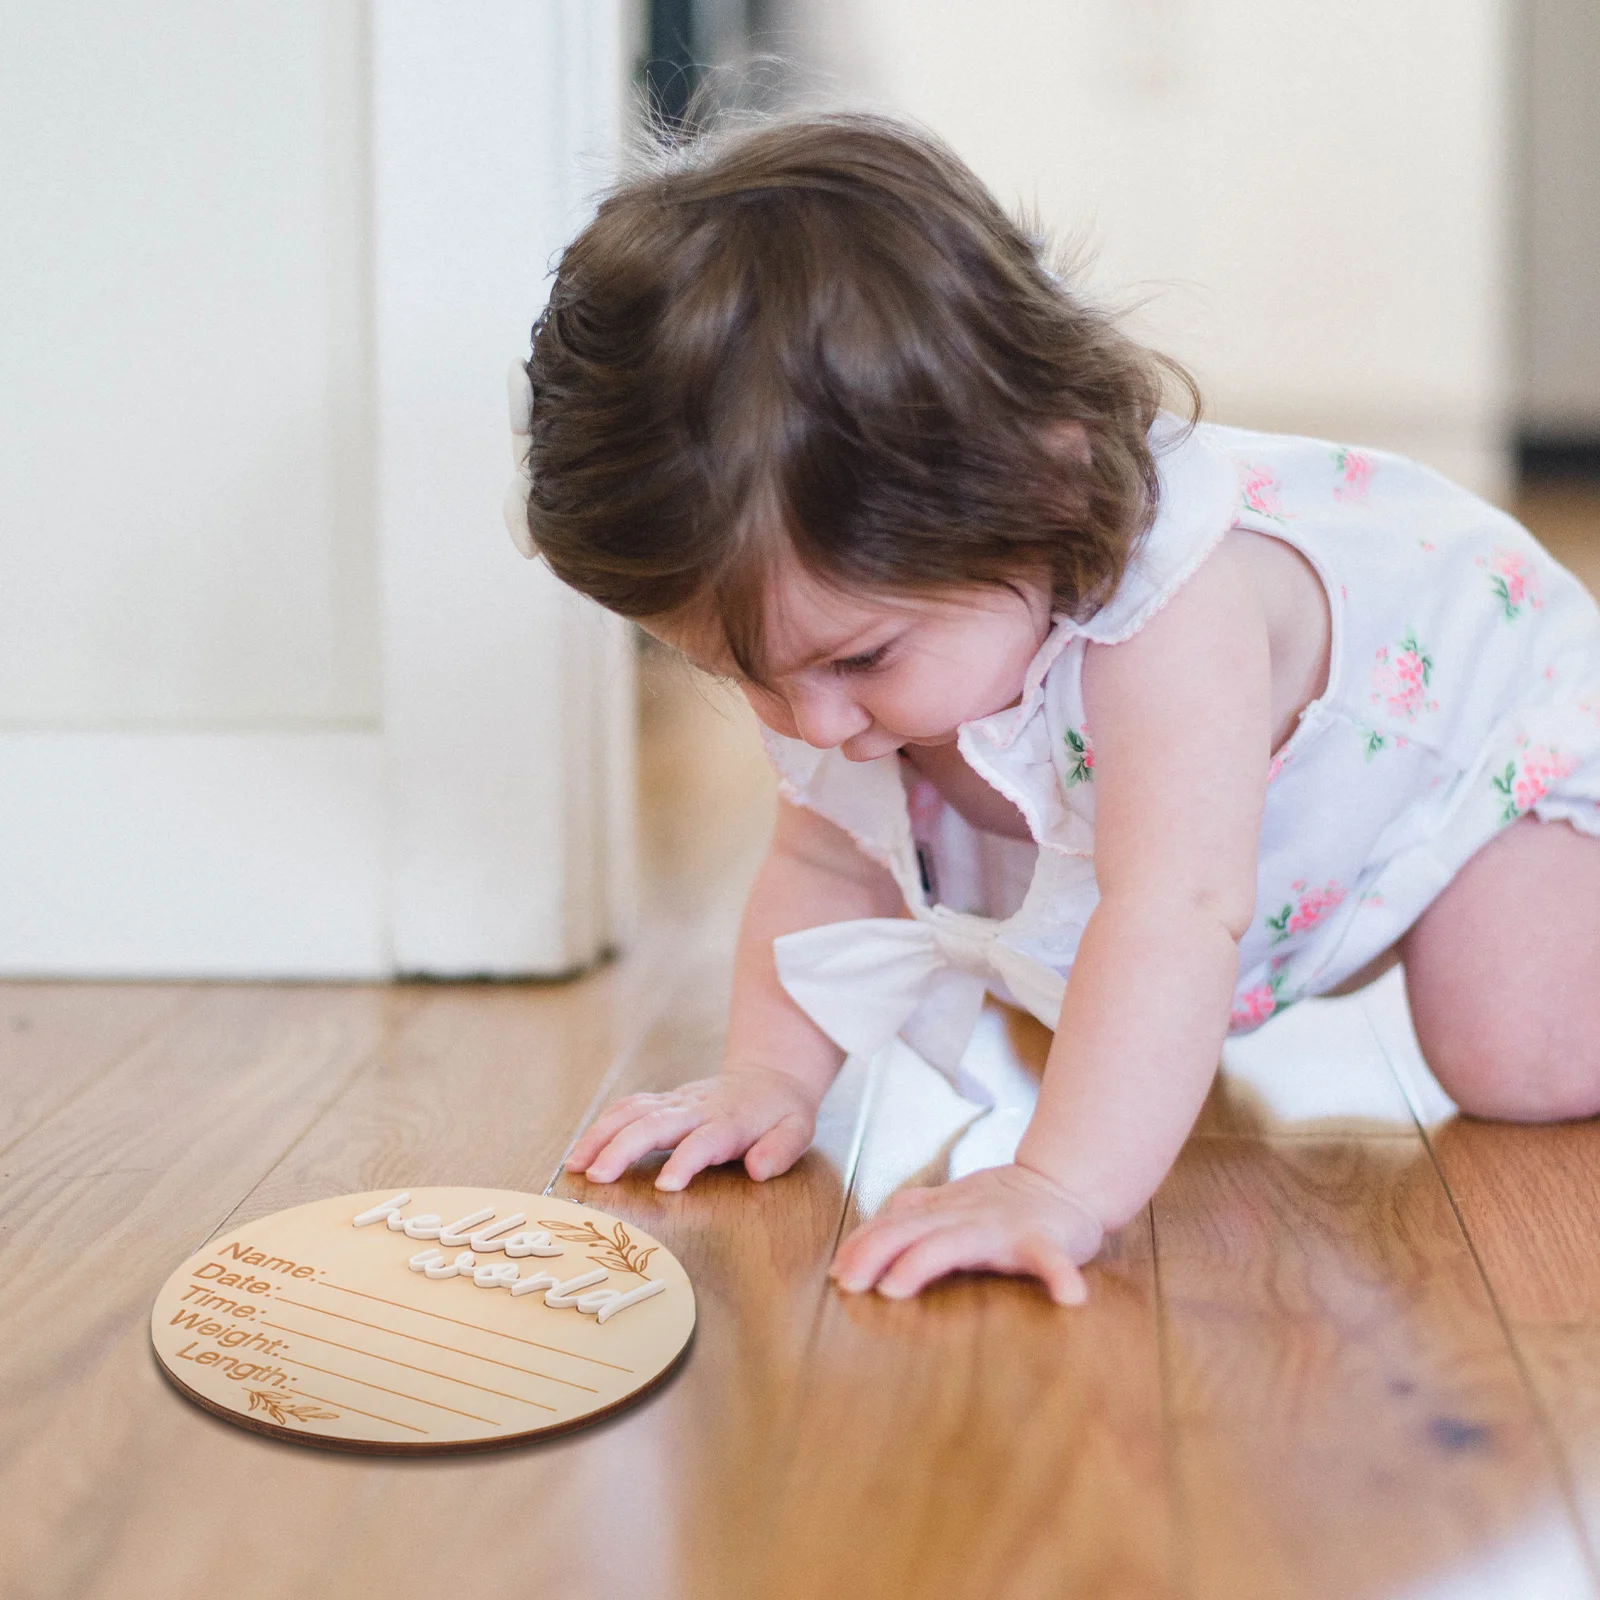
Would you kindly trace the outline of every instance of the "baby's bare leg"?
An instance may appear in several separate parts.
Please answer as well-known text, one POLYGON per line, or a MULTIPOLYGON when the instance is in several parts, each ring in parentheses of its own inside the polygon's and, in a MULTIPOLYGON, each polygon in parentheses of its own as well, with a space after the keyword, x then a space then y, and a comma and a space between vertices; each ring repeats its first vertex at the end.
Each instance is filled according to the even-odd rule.
POLYGON ((1402 945, 1406 984, 1419 1042, 1431 1070, 1465 1113, 1519 1122, 1583 1118, 1600 1112, 1600 839, 1586 837, 1565 823, 1542 824, 1527 817, 1501 832, 1472 858, 1411 930, 1402 945))

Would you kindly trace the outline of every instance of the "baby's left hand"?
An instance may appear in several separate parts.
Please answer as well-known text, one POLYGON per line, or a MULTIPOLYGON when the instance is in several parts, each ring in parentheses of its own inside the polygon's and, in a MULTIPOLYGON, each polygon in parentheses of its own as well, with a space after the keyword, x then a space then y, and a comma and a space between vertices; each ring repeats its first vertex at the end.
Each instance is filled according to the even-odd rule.
POLYGON ((855 1231, 841 1248, 829 1273, 846 1291, 873 1289, 891 1298, 909 1298, 938 1277, 962 1269, 980 1269, 1039 1277, 1057 1304, 1080 1304, 1088 1292, 1079 1267, 1097 1254, 1105 1233, 1100 1223, 1060 1185, 1034 1170, 1014 1164, 980 1171, 940 1187, 904 1189, 893 1196, 884 1214, 855 1231))

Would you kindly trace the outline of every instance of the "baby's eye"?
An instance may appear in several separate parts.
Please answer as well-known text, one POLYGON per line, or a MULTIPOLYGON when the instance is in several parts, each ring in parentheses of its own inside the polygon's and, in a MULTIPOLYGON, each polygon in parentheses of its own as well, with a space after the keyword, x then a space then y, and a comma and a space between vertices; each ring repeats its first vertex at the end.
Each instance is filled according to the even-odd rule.
POLYGON ((888 651, 888 644, 884 644, 868 652, 845 658, 835 660, 831 665, 835 673, 857 673, 869 671, 883 663, 888 651))

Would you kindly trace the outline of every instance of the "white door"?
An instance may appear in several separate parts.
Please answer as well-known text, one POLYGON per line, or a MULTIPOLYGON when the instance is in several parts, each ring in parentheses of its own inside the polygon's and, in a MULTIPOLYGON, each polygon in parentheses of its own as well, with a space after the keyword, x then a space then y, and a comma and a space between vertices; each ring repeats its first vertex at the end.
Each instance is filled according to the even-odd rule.
POLYGON ((615 150, 630 54, 623 1, 288 0, 221 7, 143 0, 84 23, 73 7, 14 10, 0 61, 0 123, 8 239, 0 276, 0 958, 1 974, 342 977, 554 973, 579 967, 621 936, 630 898, 632 667, 625 631, 514 554, 500 519, 509 461, 504 375, 543 299, 546 268, 615 150))

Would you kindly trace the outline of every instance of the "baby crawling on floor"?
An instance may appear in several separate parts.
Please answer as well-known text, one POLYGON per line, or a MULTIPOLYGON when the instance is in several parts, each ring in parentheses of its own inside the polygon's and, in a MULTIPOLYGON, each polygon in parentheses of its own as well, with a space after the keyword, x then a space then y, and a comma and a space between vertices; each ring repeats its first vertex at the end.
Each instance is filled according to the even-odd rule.
POLYGON ((1010 1164, 902 1195, 843 1244, 832 1271, 842 1287, 906 1297, 955 1269, 1032 1274, 1063 1304, 1084 1298, 1081 1268, 1158 1187, 1200 1111, 1226 1034, 1253 1029, 1299 998, 1356 987, 1398 958, 1428 1065, 1466 1113, 1523 1120, 1590 1116, 1600 1104, 1600 616, 1588 594, 1512 520, 1418 465, 1370 450, 1199 424, 1193 384, 1077 297, 960 161, 926 136, 881 119, 839 116, 773 122, 703 139, 614 190, 563 256, 527 362, 526 469, 510 507, 517 541, 571 585, 740 687, 759 718, 783 787, 777 826, 741 923, 725 1059, 717 1077, 614 1104, 578 1140, 567 1165, 601 1183, 665 1149, 658 1187, 681 1190, 703 1167, 740 1158, 758 1181, 786 1171, 811 1143, 817 1108, 847 1053, 870 1054, 899 1036, 954 1079, 986 993, 1026 1008, 1055 1031, 1036 1110, 1010 1164), (1162 408, 1165 385, 1186 396, 1189 420, 1162 408))

